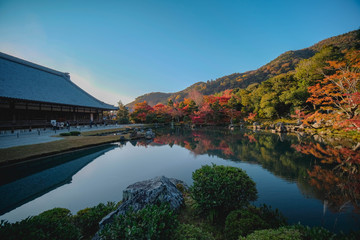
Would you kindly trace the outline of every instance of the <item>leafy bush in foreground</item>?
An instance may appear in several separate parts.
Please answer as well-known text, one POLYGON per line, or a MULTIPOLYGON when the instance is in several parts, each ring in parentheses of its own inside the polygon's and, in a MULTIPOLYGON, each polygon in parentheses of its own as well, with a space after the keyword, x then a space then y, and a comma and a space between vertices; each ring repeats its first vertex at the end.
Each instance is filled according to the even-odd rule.
POLYGON ((264 205, 258 208, 251 206, 247 208, 233 211, 227 216, 225 224, 225 231, 226 239, 230 240, 233 239, 237 239, 240 235, 245 236, 257 230, 261 229, 276 228, 286 225, 286 221, 285 218, 277 209, 274 211, 266 205, 264 205))
POLYGON ((226 239, 230 240, 234 240, 238 239, 239 236, 245 236, 259 229, 265 229, 269 228, 267 223, 257 214, 252 212, 247 209, 242 209, 244 210, 237 210, 233 211, 227 216, 225 226, 225 233, 226 239))
POLYGON ((300 224, 296 224, 296 225, 289 226, 286 228, 298 230, 301 234, 303 240, 356 240, 360 239, 360 231, 355 232, 351 232, 347 234, 340 233, 338 234, 333 233, 326 229, 325 228, 316 226, 314 227, 305 226, 300 224))
POLYGON ((78 212, 74 217, 73 216, 75 225, 80 228, 82 235, 86 237, 89 237, 93 235, 98 231, 99 227, 99 223, 104 216, 105 216, 116 209, 116 204, 113 202, 108 202, 106 205, 102 203, 101 203, 94 207, 90 208, 86 208, 82 210, 78 211, 78 212))
POLYGON ((253 201, 257 199, 257 192, 255 183, 242 169, 229 166, 218 166, 214 164, 212 166, 206 165, 195 171, 192 175, 194 182, 191 191, 191 196, 196 202, 198 208, 201 212, 208 213, 215 213, 216 215, 223 214, 225 217, 230 211, 241 208, 248 205, 250 201, 253 201))
POLYGON ((9 223, 5 221, 1 221, 0 228, 0 240, 26 240, 30 239, 45 240, 51 239, 60 240, 67 240, 89 238, 98 230, 98 223, 102 218, 115 209, 116 205, 112 202, 108 202, 106 205, 101 203, 97 206, 79 211, 77 215, 72 216, 70 210, 62 208, 55 208, 44 212, 36 216, 29 217, 19 222, 13 223, 9 223))
POLYGON ((124 215, 116 216, 112 224, 106 225, 102 231, 101 229, 100 236, 104 239, 134 239, 138 240, 145 239, 171 239, 171 237, 178 224, 177 217, 170 208, 166 205, 162 205, 158 206, 154 205, 150 205, 137 212, 129 211, 124 215))
POLYGON ((60 208, 55 208, 44 212, 34 217, 30 217, 18 222, 12 224, 4 221, 1 222, 0 229, 0 239, 5 240, 18 240, 20 239, 25 240, 34 240, 32 239, 43 240, 53 239, 56 240, 66 240, 79 239, 81 235, 79 229, 73 224, 72 219, 71 213, 68 209, 60 208))
POLYGON ((180 224, 178 228, 176 229, 175 234, 173 239, 176 240, 215 240, 213 236, 209 233, 205 231, 200 228, 190 224, 180 224))
POLYGON ((282 227, 278 229, 275 229, 258 230, 251 234, 245 237, 240 236, 238 240, 275 240, 273 239, 280 240, 303 240, 299 231, 295 229, 291 229, 283 227, 282 227))
POLYGON ((326 229, 321 227, 313 227, 305 226, 298 224, 297 225, 293 225, 288 227, 289 229, 293 229, 298 230, 301 234, 302 235, 302 239, 307 240, 315 239, 318 240, 328 240, 335 239, 336 235, 337 234, 332 233, 326 229))

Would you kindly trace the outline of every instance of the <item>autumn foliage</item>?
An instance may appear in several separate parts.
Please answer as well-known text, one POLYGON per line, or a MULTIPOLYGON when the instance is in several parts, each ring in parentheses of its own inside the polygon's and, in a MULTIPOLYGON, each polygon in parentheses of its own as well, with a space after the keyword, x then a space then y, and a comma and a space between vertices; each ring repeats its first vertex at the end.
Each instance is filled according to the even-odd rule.
POLYGON ((250 123, 264 119, 292 118, 309 126, 313 126, 317 128, 327 127, 354 130, 360 130, 360 50, 352 50, 342 51, 333 47, 325 47, 313 57, 300 62, 294 72, 284 73, 273 77, 261 83, 250 84, 246 89, 230 89, 211 95, 204 95, 194 89, 188 92, 185 98, 170 98, 166 105, 161 103, 151 106, 146 101, 135 104, 133 111, 129 116, 133 123, 181 123, 203 125, 229 124, 243 122, 250 123))
POLYGON ((193 92, 189 94, 189 98, 185 98, 183 101, 175 103, 171 101, 166 105, 160 103, 152 107, 145 101, 140 103, 136 103, 133 112, 129 115, 133 121, 137 123, 153 123, 157 122, 161 123, 176 122, 199 124, 208 124, 212 125, 229 123, 233 121, 236 122, 240 121, 242 116, 241 111, 238 110, 238 103, 239 99, 231 93, 230 89, 217 96, 214 95, 204 96, 197 92, 193 92))
POLYGON ((325 195, 332 207, 338 210, 349 201, 353 203, 356 211, 360 212, 360 207, 357 202, 360 197, 360 152, 345 147, 337 148, 328 145, 324 146, 318 143, 306 143, 302 144, 292 145, 293 148, 299 152, 314 157, 321 162, 321 165, 316 165, 311 169, 307 170, 310 185, 321 191, 325 195))
POLYGON ((345 51, 344 60, 342 61, 328 61, 328 66, 324 68, 324 78, 320 80, 319 79, 315 85, 309 87, 309 92, 311 95, 306 101, 314 105, 314 109, 319 109, 329 111, 335 114, 337 118, 341 117, 343 125, 353 125, 357 128, 360 128, 359 119, 360 95, 359 91, 360 77, 360 51, 345 51))

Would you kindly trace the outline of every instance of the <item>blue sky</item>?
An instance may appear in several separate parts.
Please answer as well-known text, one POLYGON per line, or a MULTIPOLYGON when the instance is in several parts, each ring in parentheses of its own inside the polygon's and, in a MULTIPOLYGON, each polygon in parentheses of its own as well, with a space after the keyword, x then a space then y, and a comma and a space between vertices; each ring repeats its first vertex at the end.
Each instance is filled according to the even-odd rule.
POLYGON ((181 90, 196 82, 214 79, 236 72, 241 72, 256 69, 270 61, 285 51, 305 48, 323 39, 358 29, 360 25, 360 0, 312 0, 308 1, 274 0, 212 1, 180 0, 74 1, 0 0, 0 51, 64 72, 69 72, 73 81, 81 87, 99 99, 112 104, 120 100, 124 103, 130 102, 137 96, 153 91, 172 92, 181 90))

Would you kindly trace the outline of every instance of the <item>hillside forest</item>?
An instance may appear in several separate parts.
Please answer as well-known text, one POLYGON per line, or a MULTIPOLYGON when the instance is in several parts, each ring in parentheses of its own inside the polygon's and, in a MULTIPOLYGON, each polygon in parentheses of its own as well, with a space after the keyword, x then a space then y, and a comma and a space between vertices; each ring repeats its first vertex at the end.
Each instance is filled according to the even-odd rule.
POLYGON ((237 88, 229 89, 210 95, 205 95, 194 89, 182 101, 168 100, 167 104, 159 103, 151 107, 146 101, 136 103, 132 112, 128 114, 125 106, 119 103, 118 118, 120 122, 151 123, 188 123, 204 125, 211 125, 250 122, 261 120, 288 119, 293 119, 315 127, 330 126, 337 128, 360 129, 360 92, 360 51, 354 48, 342 50, 337 46, 325 46, 311 58, 299 61, 294 70, 279 74, 260 83, 253 83, 245 88, 237 88))

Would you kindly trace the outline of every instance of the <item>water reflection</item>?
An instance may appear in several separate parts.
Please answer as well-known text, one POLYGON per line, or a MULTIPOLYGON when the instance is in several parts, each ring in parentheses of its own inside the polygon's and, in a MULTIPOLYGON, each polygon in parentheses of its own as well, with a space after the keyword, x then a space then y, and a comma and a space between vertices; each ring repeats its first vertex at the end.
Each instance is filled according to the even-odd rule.
MULTIPOLYGON (((206 154, 210 156, 216 156, 224 159, 261 164, 261 166, 276 175, 288 181, 296 182, 299 188, 305 196, 320 199, 324 204, 325 211, 329 209, 334 212, 342 212, 346 208, 350 208, 357 213, 360 213, 359 209, 360 203, 360 153, 351 149, 344 147, 333 147, 319 144, 314 142, 309 139, 303 139, 299 142, 299 136, 293 136, 282 134, 274 134, 261 132, 257 133, 239 130, 235 131, 230 131, 219 129, 200 129, 194 130, 180 128, 172 130, 162 129, 158 130, 158 135, 150 145, 178 145, 187 149, 196 155, 206 154)), ((148 145, 144 142, 138 142, 138 145, 148 145)))
POLYGON ((152 141, 136 140, 85 151, 81 154, 67 158, 61 155, 59 159, 46 160, 26 166, 22 165, 11 171, 8 169, 0 170, 0 182, 4 184, 0 189, 0 210, 5 212, 17 206, 19 207, 1 216, 3 220, 16 221, 55 207, 66 207, 74 213, 81 209, 93 206, 101 202, 121 200, 123 189, 135 182, 163 175, 180 179, 192 185, 191 173, 206 164, 230 165, 244 169, 256 183, 260 198, 255 204, 268 204, 280 209, 291 223, 301 222, 313 226, 321 225, 335 231, 357 229, 360 224, 359 203, 359 157, 357 152, 350 149, 321 145, 309 140, 294 136, 239 130, 232 131, 216 128, 206 128, 193 130, 184 128, 156 129, 157 137, 152 141), (42 196, 30 201, 41 194, 42 196))
POLYGON ((71 183, 72 177, 74 175, 89 163, 106 152, 116 147, 116 145, 107 145, 80 151, 74 152, 70 154, 65 154, 56 156, 39 161, 30 163, 0 168, 0 197, 0 215, 10 211, 17 207, 22 205, 44 194, 65 184, 71 183))
POLYGON ((308 142, 300 144, 293 145, 293 148, 302 153, 316 158, 321 164, 316 165, 312 168, 307 170, 310 185, 314 188, 317 194, 317 198, 319 198, 326 202, 327 207, 336 212, 340 212, 349 205, 354 207, 353 210, 358 213, 360 213, 360 153, 354 150, 344 147, 334 147, 317 143, 308 142))

